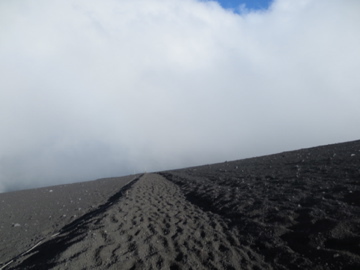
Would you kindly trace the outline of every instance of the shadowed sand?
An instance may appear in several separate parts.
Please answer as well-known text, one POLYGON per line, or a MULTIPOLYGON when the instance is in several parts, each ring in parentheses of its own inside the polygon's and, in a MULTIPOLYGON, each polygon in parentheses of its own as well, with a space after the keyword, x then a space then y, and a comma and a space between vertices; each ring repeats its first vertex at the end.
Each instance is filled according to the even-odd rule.
POLYGON ((36 189, 19 191, 0 194, 0 268, 7 261, 17 256, 43 240, 58 232, 61 228, 91 211, 97 208, 115 194, 127 183, 138 176, 126 176, 128 177, 110 178, 80 183, 54 186, 36 189))
MULTIPOLYGON (((1 221, 1 238, 4 245, 1 250, 0 269, 360 269, 360 141, 319 147, 255 158, 178 170, 114 179, 101 180, 105 185, 100 189, 103 196, 87 197, 82 215, 67 219, 60 215, 52 219, 46 217, 49 213, 53 215, 61 209, 73 209, 71 203, 65 199, 62 206, 51 205, 38 221, 42 226, 28 226, 28 232, 23 232, 25 225, 16 226, 11 211, 2 204, 0 215, 8 217, 1 221), (21 239, 14 236, 20 231, 21 239)), ((38 204, 37 208, 25 207, 20 209, 12 209, 24 214, 20 223, 31 222, 36 212, 41 213, 46 206, 38 204)), ((7 201, 20 197, 21 192, 0 194, 0 200, 7 201)), ((44 192, 48 195, 55 192, 55 187, 28 192, 44 192)), ((88 190, 96 181, 81 184, 88 190)), ((83 190, 76 189, 73 194, 84 194, 83 190)), ((36 204, 36 198, 24 199, 36 204)))

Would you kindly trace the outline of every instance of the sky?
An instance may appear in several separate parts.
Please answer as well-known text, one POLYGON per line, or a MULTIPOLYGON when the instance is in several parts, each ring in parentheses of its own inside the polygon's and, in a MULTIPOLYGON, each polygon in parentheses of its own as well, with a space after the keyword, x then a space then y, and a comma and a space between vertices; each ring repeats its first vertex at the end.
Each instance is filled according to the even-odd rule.
POLYGON ((224 8, 227 9, 231 9, 233 12, 238 13, 242 13, 242 11, 247 10, 259 11, 268 9, 271 4, 274 1, 268 0, 222 0, 217 2, 224 8))
POLYGON ((359 139, 360 91, 360 0, 276 0, 267 4, 262 1, 225 1, 220 2, 192 0, 46 0, 1 0, 0 6, 0 192, 132 174, 221 162, 310 147, 359 139))

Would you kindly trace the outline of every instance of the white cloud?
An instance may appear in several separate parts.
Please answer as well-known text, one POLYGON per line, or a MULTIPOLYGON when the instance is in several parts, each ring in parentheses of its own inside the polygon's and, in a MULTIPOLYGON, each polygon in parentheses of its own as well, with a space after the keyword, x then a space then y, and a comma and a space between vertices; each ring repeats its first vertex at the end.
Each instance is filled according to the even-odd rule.
POLYGON ((39 1, 35 4, 31 1, 0 1, 0 122, 2 129, 0 143, 0 184, 6 188, 76 181, 146 170, 151 171, 240 158, 315 145, 357 139, 360 129, 358 123, 360 92, 360 77, 356 74, 360 68, 360 35, 358 31, 360 2, 356 0, 308 0, 300 1, 276 0, 268 11, 247 12, 240 15, 223 9, 215 2, 200 2, 192 0, 135 0, 39 1))

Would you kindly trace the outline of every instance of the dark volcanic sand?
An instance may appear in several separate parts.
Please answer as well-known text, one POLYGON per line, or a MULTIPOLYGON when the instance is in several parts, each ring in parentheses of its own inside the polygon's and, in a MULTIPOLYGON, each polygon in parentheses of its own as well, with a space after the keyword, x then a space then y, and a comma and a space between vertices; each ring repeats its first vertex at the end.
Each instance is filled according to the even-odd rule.
POLYGON ((0 270, 5 269, 360 269, 360 141, 326 146, 237 161, 145 175, 125 186, 134 176, 126 178, 103 180, 102 185, 94 189, 89 188, 92 182, 77 184, 79 188, 73 189, 62 186, 68 192, 61 192, 54 187, 29 191, 0 194, 0 235, 1 239, 0 260, 0 270), (87 196, 83 190, 92 190, 96 196, 87 196), (76 200, 81 195, 81 207, 76 200), (30 197, 26 192, 32 192, 30 197))
POLYGON ((263 257, 269 268, 280 269, 360 269, 360 141, 346 143, 300 150, 267 156, 162 173, 168 179, 179 185, 189 201, 205 210, 220 215, 238 235, 241 243, 250 248, 263 257))
POLYGON ((41 240, 55 233, 64 226, 82 216, 86 213, 95 209, 106 201, 136 176, 125 176, 127 177, 110 178, 87 182, 55 186, 5 193, 0 194, 0 270, 1 264, 14 257, 32 246, 41 240))

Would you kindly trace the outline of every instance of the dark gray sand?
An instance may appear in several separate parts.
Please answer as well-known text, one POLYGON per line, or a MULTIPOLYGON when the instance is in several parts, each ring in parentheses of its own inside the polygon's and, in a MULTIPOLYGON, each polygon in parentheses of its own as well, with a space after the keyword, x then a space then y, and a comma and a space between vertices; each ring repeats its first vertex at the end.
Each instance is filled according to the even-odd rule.
POLYGON ((360 141, 326 146, 237 161, 164 172, 104 180, 94 190, 89 186, 97 182, 79 183, 77 188, 66 188, 71 185, 0 194, 1 237, 0 270, 7 269, 360 269, 360 141), (88 190, 92 195, 87 196, 84 190, 88 190), (68 191, 60 192, 59 187, 68 191))
POLYGON ((137 176, 126 176, 128 177, 110 178, 87 182, 63 185, 5 193, 0 194, 0 270, 2 265, 11 258, 15 257, 39 242, 57 232, 66 225, 98 207, 105 202, 122 188, 127 183, 137 176))

